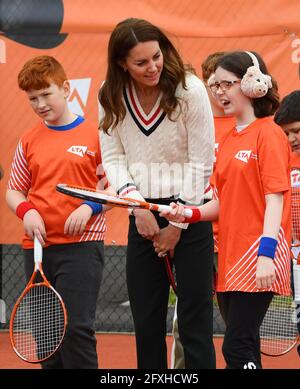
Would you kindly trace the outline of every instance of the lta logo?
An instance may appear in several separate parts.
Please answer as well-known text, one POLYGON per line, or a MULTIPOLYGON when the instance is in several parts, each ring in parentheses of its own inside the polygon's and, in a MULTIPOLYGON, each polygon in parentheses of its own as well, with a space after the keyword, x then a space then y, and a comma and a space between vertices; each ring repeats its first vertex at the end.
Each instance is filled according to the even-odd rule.
POLYGON ((69 80, 70 84, 70 89, 71 89, 69 98, 68 99, 68 105, 71 111, 72 112, 78 115, 83 116, 84 116, 84 110, 86 106, 90 88, 91 80, 91 78, 82 78, 84 79, 79 79, 69 80))

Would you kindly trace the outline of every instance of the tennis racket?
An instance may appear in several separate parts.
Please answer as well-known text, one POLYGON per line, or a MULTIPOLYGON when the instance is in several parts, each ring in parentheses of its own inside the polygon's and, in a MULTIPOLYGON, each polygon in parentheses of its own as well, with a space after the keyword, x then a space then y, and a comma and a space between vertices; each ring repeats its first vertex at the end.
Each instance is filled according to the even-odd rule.
POLYGON ((300 304, 300 168, 293 168, 291 171, 291 183, 292 187, 291 204, 292 228, 292 250, 291 248, 293 284, 294 299, 297 304, 300 304))
POLYGON ((25 289, 17 301, 13 309, 10 322, 10 340, 15 353, 23 360, 30 363, 39 363, 48 359, 57 351, 61 344, 65 334, 67 322, 67 316, 65 306, 60 296, 50 284, 43 273, 42 264, 42 247, 36 236, 34 239, 34 271, 25 289), (42 278, 42 282, 35 282, 38 276, 42 278))
MULTIPOLYGON (((168 277, 169 283, 172 288, 172 289, 176 296, 177 296, 177 283, 176 272, 174 264, 172 259, 169 253, 167 253, 163 258, 166 271, 168 277)), ((217 277, 217 273, 215 269, 214 271, 212 285, 213 294, 212 292, 213 299, 214 298, 216 294, 215 287, 216 289, 217 277)))
POLYGON ((292 296, 284 296, 274 295, 260 328, 260 335, 261 353, 265 355, 274 357, 283 355, 289 352, 297 343, 299 339, 299 334, 297 326, 297 320, 296 305, 292 296))
MULTIPOLYGON (((278 356, 286 354, 297 345, 299 338, 299 330, 298 332, 299 319, 297 316, 297 307, 300 302, 294 301, 299 299, 294 296, 283 296, 275 295, 273 298, 260 328, 261 350, 262 354, 270 356, 278 356)), ((292 169, 291 174, 291 183, 292 187, 291 196, 292 235, 292 247, 291 252, 293 285, 300 284, 300 279, 296 279, 296 275, 300 273, 300 264, 299 260, 300 246, 300 169, 292 169)))
MULTIPOLYGON (((103 204, 114 207, 148 209, 148 210, 160 212, 165 210, 169 212, 172 208, 167 205, 156 204, 138 200, 130 198, 123 198, 116 196, 108 195, 104 192, 88 188, 78 187, 65 184, 59 184, 56 186, 56 190, 61 193, 74 197, 103 204)), ((185 207, 184 216, 192 221, 196 215, 197 207, 191 207, 186 209, 185 207)))
POLYGON ((299 246, 300 242, 300 169, 294 167, 291 171, 291 206, 292 228, 292 247, 296 247, 299 246))
POLYGON ((167 255, 164 255, 163 259, 166 271, 170 285, 172 288, 175 294, 176 296, 177 294, 177 289, 176 278, 175 267, 173 263, 173 261, 169 253, 165 254, 167 255))

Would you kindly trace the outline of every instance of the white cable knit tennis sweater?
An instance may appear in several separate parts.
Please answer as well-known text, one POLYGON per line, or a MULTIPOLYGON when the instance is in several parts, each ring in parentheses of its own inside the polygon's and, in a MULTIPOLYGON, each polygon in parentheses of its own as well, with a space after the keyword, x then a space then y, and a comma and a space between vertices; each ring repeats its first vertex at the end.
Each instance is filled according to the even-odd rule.
MULTIPOLYGON (((127 111, 124 120, 116 128, 109 132, 110 136, 101 131, 101 145, 103 166, 110 184, 120 195, 140 199, 149 198, 154 199, 176 197, 183 202, 199 204, 202 199, 204 190, 208 183, 212 170, 214 155, 214 128, 212 112, 206 90, 202 82, 194 75, 188 73, 186 77, 187 91, 180 84, 177 88, 176 95, 181 98, 182 112, 178 117, 179 107, 174 114, 176 121, 170 121, 159 105, 159 99, 150 113, 146 115, 140 105, 133 85, 128 86, 124 94, 124 103, 127 111)), ((99 118, 103 116, 103 109, 99 106, 99 118)))

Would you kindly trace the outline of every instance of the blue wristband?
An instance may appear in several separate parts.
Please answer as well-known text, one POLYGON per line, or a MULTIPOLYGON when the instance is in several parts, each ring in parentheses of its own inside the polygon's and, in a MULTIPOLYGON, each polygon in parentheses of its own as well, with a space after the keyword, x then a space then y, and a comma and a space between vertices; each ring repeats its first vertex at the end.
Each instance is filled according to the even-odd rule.
POLYGON ((103 209, 103 205, 99 203, 97 203, 90 201, 87 201, 83 202, 83 204, 87 204, 91 208, 93 212, 92 215, 95 215, 101 213, 103 209))
POLYGON ((260 239, 260 243, 258 251, 258 256, 265 256, 274 259, 277 246, 277 242, 278 243, 276 239, 268 237, 263 237, 260 239))

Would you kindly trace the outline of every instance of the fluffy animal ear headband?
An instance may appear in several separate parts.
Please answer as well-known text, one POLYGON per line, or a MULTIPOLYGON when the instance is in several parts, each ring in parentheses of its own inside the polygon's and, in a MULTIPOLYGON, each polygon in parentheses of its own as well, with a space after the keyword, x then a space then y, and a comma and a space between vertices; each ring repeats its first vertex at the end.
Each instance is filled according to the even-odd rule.
POLYGON ((250 52, 246 51, 247 54, 251 57, 253 64, 252 66, 248 67, 247 71, 243 77, 241 81, 241 89, 244 95, 250 98, 260 98, 266 95, 269 89, 272 88, 272 84, 271 77, 261 72, 258 61, 255 55, 250 52))

